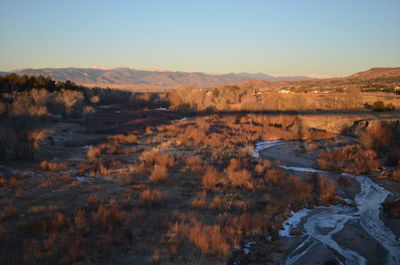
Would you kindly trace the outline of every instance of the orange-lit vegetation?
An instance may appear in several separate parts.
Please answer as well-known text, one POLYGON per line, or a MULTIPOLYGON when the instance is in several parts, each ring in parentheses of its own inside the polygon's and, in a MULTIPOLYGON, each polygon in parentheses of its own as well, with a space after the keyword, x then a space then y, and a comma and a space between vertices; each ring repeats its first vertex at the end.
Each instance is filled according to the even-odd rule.
MULTIPOLYGON (((260 241, 260 263, 275 262, 271 253, 282 251, 281 245, 276 240, 283 221, 287 219, 291 211, 313 206, 340 203, 336 196, 336 183, 321 173, 295 174, 280 167, 280 161, 257 159, 250 156, 254 145, 258 140, 277 139, 306 142, 320 146, 335 135, 328 132, 305 127, 299 115, 279 115, 236 113, 202 113, 161 111, 146 109, 161 106, 165 99, 163 95, 80 89, 69 91, 64 87, 59 90, 18 91, 6 105, 6 114, 2 117, 0 140, 0 160, 6 161, 7 167, 0 166, 0 263, 1 264, 226 264, 235 259, 243 244, 251 240, 260 241), (36 109, 30 114, 51 113, 38 118, 16 116, 15 106, 34 104, 36 109), (62 105, 61 111, 51 104, 53 100, 62 105), (95 109, 81 115, 84 106, 95 109), (190 118, 177 121, 185 115, 190 118), (32 160, 19 162, 27 158, 32 160)), ((397 165, 399 156, 392 147, 398 141, 396 129, 390 129, 391 140, 381 140, 388 132, 384 129, 378 132, 367 131, 359 137, 361 144, 354 144, 318 152, 318 163, 321 168, 362 174, 379 168, 381 163, 397 165), (387 151, 389 155, 382 162, 381 155, 387 151)), ((258 100, 231 85, 225 89, 204 89, 189 103, 173 94, 169 97, 173 106, 179 108, 195 103, 200 110, 216 104, 216 109, 239 103, 251 110, 258 100), (213 98, 204 97, 210 92, 213 98)), ((398 167, 390 169, 391 176, 400 176, 398 167)), ((344 178, 338 181, 342 186, 351 185, 344 178)), ((284 104, 272 100, 269 104, 284 104)))

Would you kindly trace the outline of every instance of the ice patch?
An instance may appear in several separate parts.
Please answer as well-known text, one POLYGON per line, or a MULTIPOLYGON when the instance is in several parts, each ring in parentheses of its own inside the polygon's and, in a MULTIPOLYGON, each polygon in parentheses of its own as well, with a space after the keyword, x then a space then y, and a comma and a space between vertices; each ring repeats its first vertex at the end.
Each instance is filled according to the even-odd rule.
POLYGON ((258 158, 260 157, 259 152, 264 149, 269 148, 273 146, 280 145, 285 143, 285 141, 277 140, 273 140, 275 141, 260 141, 255 144, 255 146, 254 150, 251 157, 258 158))
POLYGON ((290 235, 291 230, 297 227, 301 221, 302 218, 306 216, 307 216, 310 211, 310 209, 302 209, 302 210, 295 212, 292 211, 292 216, 283 223, 283 229, 279 231, 279 236, 282 237, 289 237, 290 235))
POLYGON ((83 176, 77 176, 76 179, 77 180, 81 182, 85 181, 87 179, 83 176))
POLYGON ((251 246, 255 244, 257 242, 248 242, 250 243, 246 243, 244 248, 243 249, 244 254, 247 255, 251 252, 250 251, 251 246))
POLYGON ((349 204, 354 204, 355 202, 354 201, 350 199, 337 196, 337 198, 344 201, 349 204))
POLYGON ((323 172, 323 171, 311 168, 296 167, 292 166, 287 166, 281 165, 280 167, 284 169, 297 171, 306 172, 310 172, 314 173, 323 172))
POLYGON ((186 117, 184 117, 180 119, 172 120, 175 122, 186 121, 190 120, 186 117))
POLYGON ((244 248, 243 251, 245 255, 248 255, 250 253, 250 249, 246 248, 244 248))
POLYGON ((171 111, 169 109, 162 107, 158 108, 154 109, 156 110, 161 111, 171 111))

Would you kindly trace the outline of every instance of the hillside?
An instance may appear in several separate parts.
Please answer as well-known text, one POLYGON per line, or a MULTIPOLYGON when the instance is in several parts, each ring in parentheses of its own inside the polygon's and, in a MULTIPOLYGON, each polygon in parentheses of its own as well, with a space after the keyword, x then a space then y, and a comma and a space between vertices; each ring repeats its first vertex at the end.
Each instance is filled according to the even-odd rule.
POLYGON ((393 91, 394 88, 400 86, 400 67, 396 67, 394 68, 374 68, 345 77, 314 80, 292 81, 288 81, 268 82, 261 80, 248 80, 237 83, 237 86, 248 89, 259 89, 265 91, 276 91, 282 89, 298 92, 323 91, 338 91, 349 90, 376 91, 393 91))
POLYGON ((53 79, 63 81, 70 80, 77 83, 89 86, 129 87, 134 88, 171 88, 183 86, 189 86, 208 87, 242 82, 247 80, 258 79, 273 82, 287 80, 309 80, 314 79, 307 76, 298 75, 294 76, 280 76, 276 77, 261 73, 254 74, 248 73, 212 75, 198 72, 184 72, 139 70, 130 68, 98 69, 93 68, 45 68, 41 69, 25 69, 12 71, 22 75, 42 75, 51 77, 53 79))
POLYGON ((391 78, 400 77, 400 67, 395 67, 391 68, 387 67, 375 67, 377 68, 372 68, 366 71, 360 72, 352 75, 347 78, 351 78, 364 79, 385 78, 391 78))

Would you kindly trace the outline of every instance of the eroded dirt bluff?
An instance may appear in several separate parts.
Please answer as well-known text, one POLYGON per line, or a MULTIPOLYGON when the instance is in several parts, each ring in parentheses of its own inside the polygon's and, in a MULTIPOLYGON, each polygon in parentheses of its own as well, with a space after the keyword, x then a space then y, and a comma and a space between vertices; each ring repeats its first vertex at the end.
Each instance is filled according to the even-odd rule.
POLYGON ((368 127, 372 127, 377 125, 382 122, 389 123, 394 123, 398 124, 400 120, 400 112, 383 113, 359 112, 360 113, 338 114, 329 114, 322 116, 317 114, 313 115, 299 115, 299 119, 302 123, 302 127, 307 128, 314 128, 328 131, 329 132, 340 134, 344 132, 348 134, 354 135, 358 135, 360 131, 368 127))

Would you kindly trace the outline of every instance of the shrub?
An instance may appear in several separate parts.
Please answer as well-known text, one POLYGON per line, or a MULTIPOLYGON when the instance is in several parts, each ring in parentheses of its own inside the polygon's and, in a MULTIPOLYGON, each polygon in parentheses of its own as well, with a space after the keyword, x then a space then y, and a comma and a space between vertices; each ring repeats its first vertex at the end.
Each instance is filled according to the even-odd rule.
POLYGON ((365 150, 358 145, 350 145, 341 148, 337 148, 323 151, 318 154, 317 160, 318 166, 322 169, 330 171, 343 171, 354 174, 362 174, 379 169, 380 163, 375 152, 371 150, 365 150))
POLYGON ((378 151, 382 149, 383 148, 390 146, 393 142, 393 137, 392 130, 388 127, 382 126, 380 123, 380 125, 372 127, 373 128, 368 128, 361 132, 359 139, 360 143, 365 147, 372 150, 378 151))
POLYGON ((377 101, 373 103, 372 108, 373 111, 377 111, 380 112, 385 110, 385 106, 383 101, 377 101))
POLYGON ((275 167, 272 168, 267 170, 266 171, 265 176, 265 180, 267 180, 274 184, 276 184, 281 183, 285 181, 285 171, 282 169, 275 167))
POLYGON ((309 202, 313 200, 313 186, 307 181, 298 176, 294 175, 290 176, 286 182, 285 187, 290 202, 293 203, 302 205, 304 203, 309 202))
POLYGON ((144 151, 140 157, 140 159, 144 164, 144 166, 150 167, 155 165, 156 164, 167 167, 167 168, 173 166, 175 163, 175 159, 173 155, 165 154, 158 153, 153 151, 144 151))
POLYGON ((1 132, 0 141, 0 159, 6 160, 11 159, 17 160, 18 159, 33 159, 35 155, 39 149, 43 141, 52 131, 48 129, 40 128, 37 120, 29 117, 22 116, 13 117, 5 118, 0 121, 5 128, 5 132, 1 132))
POLYGON ((52 162, 46 161, 48 160, 43 160, 40 165, 42 170, 55 171, 66 171, 68 168, 68 164, 66 163, 52 162))
POLYGON ((189 170, 195 173, 201 173, 202 170, 204 165, 203 166, 204 162, 200 156, 190 156, 185 159, 185 169, 189 170))
POLYGON ((195 220, 189 231, 189 238, 193 243, 201 252, 202 254, 209 255, 220 255, 224 257, 227 257, 229 253, 230 247, 226 239, 223 234, 221 226, 217 225, 203 225, 200 221, 195 220))
POLYGON ((99 103, 100 101, 100 97, 96 95, 91 97, 90 98, 90 102, 93 104, 99 103))
POLYGON ((201 177, 201 181, 202 185, 210 189, 214 189, 215 188, 217 184, 223 184, 224 182, 220 174, 214 167, 210 166, 208 166, 205 171, 205 172, 201 177))
POLYGON ((138 141, 137 136, 132 134, 126 135, 122 134, 119 134, 115 135, 108 137, 108 140, 113 143, 118 144, 136 144, 138 141))
POLYGON ((205 197, 206 196, 200 196, 196 198, 191 201, 191 207, 194 208, 205 208, 207 204, 205 197))
POLYGON ((372 110, 377 112, 388 111, 393 111, 395 110, 395 106, 391 103, 390 103, 385 106, 384 102, 382 101, 375 101, 372 106, 372 110))
POLYGON ((252 180, 252 176, 248 170, 244 169, 240 170, 228 170, 227 173, 227 177, 230 183, 233 187, 242 187, 250 189, 254 188, 253 187, 252 180))
POLYGON ((155 165, 151 171, 151 175, 149 177, 150 180, 154 182, 157 182, 163 180, 167 177, 168 173, 168 169, 164 166, 155 165))
POLYGON ((157 206, 161 205, 165 198, 165 196, 161 191, 152 189, 145 189, 139 196, 140 200, 144 206, 150 207, 151 206, 157 206))
POLYGON ((314 192, 323 203, 332 202, 336 197, 336 187, 325 175, 319 174, 313 174, 312 176, 313 190, 314 192))
POLYGON ((386 110, 389 111, 394 111, 395 110, 395 106, 391 103, 390 103, 386 105, 386 110))
POLYGON ((214 197, 210 204, 210 208, 215 209, 221 209, 223 205, 223 201, 220 196, 219 197, 218 195, 214 197))
POLYGON ((88 161, 93 161, 97 159, 100 155, 102 151, 102 148, 98 146, 90 146, 87 151, 86 153, 87 157, 90 160, 88 161))

